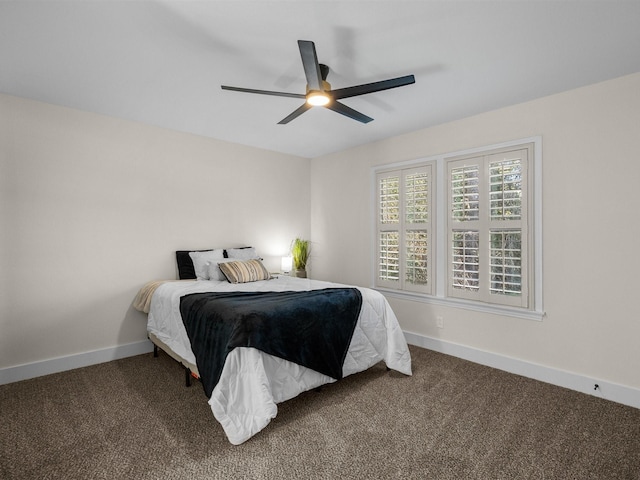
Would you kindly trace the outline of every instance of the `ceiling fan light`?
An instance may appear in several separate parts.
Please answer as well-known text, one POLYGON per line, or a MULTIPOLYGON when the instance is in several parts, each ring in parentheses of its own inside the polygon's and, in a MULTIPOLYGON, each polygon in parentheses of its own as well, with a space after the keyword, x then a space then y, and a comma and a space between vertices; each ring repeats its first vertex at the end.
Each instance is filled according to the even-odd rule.
POLYGON ((323 106, 327 105, 330 101, 330 97, 323 92, 312 92, 308 94, 306 99, 307 103, 313 106, 323 106))

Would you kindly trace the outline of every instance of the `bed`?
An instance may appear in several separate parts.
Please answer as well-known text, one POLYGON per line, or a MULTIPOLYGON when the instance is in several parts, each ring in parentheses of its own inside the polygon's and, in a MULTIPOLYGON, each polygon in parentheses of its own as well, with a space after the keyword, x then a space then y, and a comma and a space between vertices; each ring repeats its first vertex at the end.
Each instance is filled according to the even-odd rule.
MULTIPOLYGON (((244 265, 256 260, 226 258, 226 250, 224 260, 204 261, 212 273, 209 277, 201 268, 194 279, 150 282, 140 290, 133 306, 148 313, 147 331, 150 341, 185 366, 191 374, 202 379, 213 415, 221 425, 231 444, 241 444, 266 427, 277 414, 277 404, 293 398, 301 393, 336 381, 340 378, 363 371, 382 361, 391 369, 411 376, 411 358, 403 333, 386 299, 378 291, 328 282, 268 274, 244 282, 232 283, 217 271, 223 263, 244 265), (344 334, 331 333, 328 338, 344 343, 345 351, 336 353, 328 360, 341 362, 340 372, 324 367, 324 363, 313 364, 313 369, 291 360, 286 356, 256 344, 253 337, 235 347, 225 344, 226 352, 220 353, 220 331, 214 333, 212 342, 204 343, 198 335, 203 336, 202 324, 208 328, 214 323, 201 306, 217 306, 222 301, 236 302, 224 308, 237 308, 238 302, 253 301, 255 305, 269 304, 272 297, 286 297, 286 301, 308 306, 313 302, 305 299, 309 295, 324 301, 325 294, 332 296, 337 293, 350 296, 352 302, 359 301, 351 332, 344 334), (220 362, 215 373, 211 374, 211 366, 203 355, 215 351, 220 362), (200 320, 200 330, 193 328, 193 318, 200 320)), ((261 336, 266 336, 293 321, 278 322, 280 314, 276 312, 263 326, 261 336)), ((318 328, 331 328, 330 308, 323 306, 318 328)), ((305 342, 302 332, 299 339, 275 344, 305 342)), ((255 306, 248 308, 252 319, 256 317, 255 306)), ((307 330, 295 324, 291 327, 301 332, 307 330)), ((312 354, 304 349, 303 361, 312 354)), ((319 334, 311 332, 308 338, 315 339, 319 334)), ((288 311, 299 310, 287 307, 288 311)))

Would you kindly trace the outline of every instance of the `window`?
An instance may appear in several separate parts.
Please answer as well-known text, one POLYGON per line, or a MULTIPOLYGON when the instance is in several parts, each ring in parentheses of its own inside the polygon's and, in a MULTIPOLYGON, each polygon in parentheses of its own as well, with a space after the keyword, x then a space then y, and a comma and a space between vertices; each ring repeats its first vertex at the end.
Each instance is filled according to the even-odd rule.
POLYGON ((431 293, 431 249, 431 211, 432 205, 431 166, 422 166, 417 168, 401 169, 382 172, 377 174, 377 195, 378 199, 377 226, 377 250, 378 254, 377 277, 377 285, 394 289, 425 293, 431 293))
POLYGON ((541 318, 541 211, 539 176, 540 138, 376 168, 376 278, 373 286, 398 294, 417 295, 425 301, 454 304, 468 308, 511 313, 517 316, 541 318))
POLYGON ((447 221, 447 296, 496 304, 528 308, 527 282, 528 251, 527 192, 528 150, 524 148, 446 161, 448 186, 447 203, 448 216, 447 221))

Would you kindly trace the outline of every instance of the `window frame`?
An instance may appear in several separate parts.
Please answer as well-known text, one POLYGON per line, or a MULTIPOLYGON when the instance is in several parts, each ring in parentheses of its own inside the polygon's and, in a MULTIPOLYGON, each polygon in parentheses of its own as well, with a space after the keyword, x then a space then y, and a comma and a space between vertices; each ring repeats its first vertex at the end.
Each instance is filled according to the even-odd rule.
POLYGON ((486 146, 372 167, 372 174, 373 234, 373 266, 371 288, 378 290, 389 296, 439 305, 451 306, 476 311, 498 314, 527 319, 541 321, 544 316, 542 289, 543 276, 542 264, 542 137, 536 136, 486 146), (450 162, 472 157, 485 156, 526 147, 528 154, 526 193, 527 212, 526 227, 528 234, 523 255, 527 255, 527 271, 523 273, 523 294, 527 295, 526 302, 521 303, 509 301, 501 303, 489 303, 470 297, 453 297, 448 295, 449 263, 450 250, 448 220, 449 216, 448 207, 448 166, 450 162), (378 221, 378 191, 377 180, 380 173, 419 167, 425 165, 431 165, 431 228, 430 232, 431 257, 429 263, 431 270, 430 293, 414 292, 382 285, 378 281, 378 221))

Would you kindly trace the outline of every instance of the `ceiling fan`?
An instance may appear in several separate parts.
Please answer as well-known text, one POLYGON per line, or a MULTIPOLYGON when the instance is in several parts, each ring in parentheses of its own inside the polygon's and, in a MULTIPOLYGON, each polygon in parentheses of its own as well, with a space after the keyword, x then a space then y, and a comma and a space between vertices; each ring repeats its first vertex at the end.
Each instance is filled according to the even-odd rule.
POLYGON ((277 124, 286 124, 314 106, 322 106, 353 119, 366 124, 373 119, 339 102, 338 100, 399 87, 415 83, 414 74, 381 81, 332 90, 330 85, 326 80, 330 68, 318 62, 314 41, 298 40, 299 49, 307 82, 307 94, 301 94, 251 89, 222 85, 221 89, 249 93, 305 99, 305 103, 279 122, 277 124))

